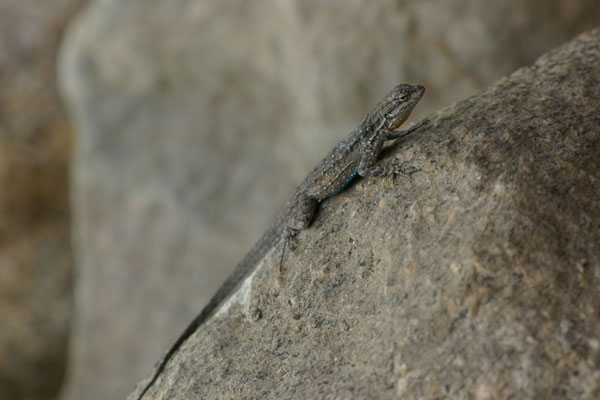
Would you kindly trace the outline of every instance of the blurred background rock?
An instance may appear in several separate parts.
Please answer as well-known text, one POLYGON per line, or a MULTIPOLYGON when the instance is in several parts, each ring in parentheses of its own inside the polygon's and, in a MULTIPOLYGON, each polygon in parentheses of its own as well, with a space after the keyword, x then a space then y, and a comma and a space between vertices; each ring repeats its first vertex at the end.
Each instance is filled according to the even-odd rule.
POLYGON ((600 23, 600 3, 596 0, 506 0, 306 1, 90 0, 0 0, 0 182, 0 399, 53 399, 63 386, 63 399, 123 399, 181 332, 259 235, 296 185, 331 146, 353 128, 381 96, 397 82, 423 83, 428 90, 412 121, 481 90, 500 77, 532 61, 547 50, 600 23), (56 61, 63 40, 58 74, 74 131, 70 127, 57 94, 56 61), (76 19, 71 18, 86 3, 76 19))
POLYGON ((0 399, 51 399, 56 397, 64 378, 73 312, 73 268, 68 170, 73 135, 64 108, 58 98, 56 79, 56 55, 65 28, 75 12, 85 3, 80 0, 35 1, 0 0, 0 399))

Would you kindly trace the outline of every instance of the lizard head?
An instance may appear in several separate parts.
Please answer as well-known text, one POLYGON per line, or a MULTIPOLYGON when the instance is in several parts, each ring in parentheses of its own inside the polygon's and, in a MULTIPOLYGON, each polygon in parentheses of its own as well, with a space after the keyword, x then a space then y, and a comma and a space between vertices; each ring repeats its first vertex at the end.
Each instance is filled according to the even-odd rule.
POLYGON ((396 129, 406 121, 415 105, 419 102, 425 91, 424 87, 420 85, 399 84, 382 100, 379 106, 381 111, 380 117, 383 117, 384 123, 387 129, 391 131, 396 129))

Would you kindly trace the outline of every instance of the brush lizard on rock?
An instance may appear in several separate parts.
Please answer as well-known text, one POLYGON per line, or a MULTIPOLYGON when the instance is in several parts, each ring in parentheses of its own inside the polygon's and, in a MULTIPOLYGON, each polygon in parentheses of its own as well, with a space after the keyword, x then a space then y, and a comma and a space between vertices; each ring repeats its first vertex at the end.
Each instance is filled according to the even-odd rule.
POLYGON ((162 373, 170 360, 182 345, 217 309, 229 295, 233 294, 240 284, 253 270, 266 253, 283 239, 285 247, 296 234, 310 225, 319 203, 343 190, 354 177, 391 176, 402 173, 401 167, 394 163, 385 166, 377 164, 377 159, 386 141, 402 137, 418 129, 424 120, 405 131, 395 131, 403 124, 423 95, 425 90, 423 86, 418 85, 400 84, 393 89, 366 117, 361 124, 336 146, 327 155, 298 187, 267 231, 246 255, 208 303, 172 346, 160 362, 154 374, 137 399, 142 398, 162 373))

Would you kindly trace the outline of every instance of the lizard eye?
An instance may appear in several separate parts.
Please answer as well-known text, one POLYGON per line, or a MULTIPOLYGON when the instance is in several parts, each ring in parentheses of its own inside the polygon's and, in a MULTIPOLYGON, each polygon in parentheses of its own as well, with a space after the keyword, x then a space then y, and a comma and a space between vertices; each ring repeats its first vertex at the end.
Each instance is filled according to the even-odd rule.
POLYGON ((400 101, 405 101, 407 98, 407 96, 405 95, 403 95, 398 98, 400 101))

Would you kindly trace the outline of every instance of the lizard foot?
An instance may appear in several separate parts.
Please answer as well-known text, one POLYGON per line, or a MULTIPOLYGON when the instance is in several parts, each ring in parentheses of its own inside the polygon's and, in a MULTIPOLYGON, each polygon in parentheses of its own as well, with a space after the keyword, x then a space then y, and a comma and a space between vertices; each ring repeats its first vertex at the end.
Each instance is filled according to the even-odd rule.
POLYGON ((283 245, 281 253, 280 262, 279 264, 280 276, 283 276, 285 270, 283 266, 283 260, 285 253, 286 247, 295 252, 297 246, 296 239, 296 235, 298 234, 299 230, 290 227, 286 227, 283 236, 283 245))
POLYGON ((407 162, 398 163, 396 159, 395 161, 389 164, 384 167, 385 171, 384 174, 391 177, 394 184, 397 183, 397 176, 410 176, 416 172, 420 171, 420 169, 414 166, 407 162))
POLYGON ((287 227, 284 233, 284 245, 285 247, 286 243, 290 250, 295 251, 297 247, 297 242, 296 237, 299 231, 300 230, 288 227, 287 227))

